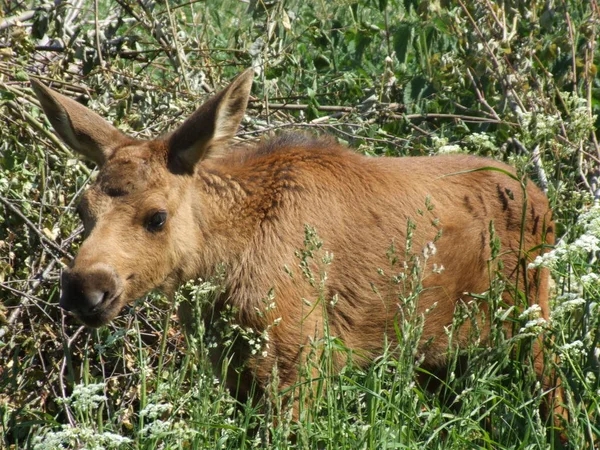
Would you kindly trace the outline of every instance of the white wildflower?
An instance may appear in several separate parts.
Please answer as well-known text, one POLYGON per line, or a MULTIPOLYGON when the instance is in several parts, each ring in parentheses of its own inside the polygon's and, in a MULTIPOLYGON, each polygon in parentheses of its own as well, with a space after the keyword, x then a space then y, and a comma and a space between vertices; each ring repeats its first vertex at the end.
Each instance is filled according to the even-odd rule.
POLYGON ((579 340, 559 346, 558 351, 560 355, 562 360, 577 359, 585 355, 588 352, 585 345, 582 341, 579 340))
POLYGON ((552 268, 562 257, 566 252, 565 248, 557 246, 555 249, 540 256, 538 255, 533 262, 528 265, 529 269, 544 267, 552 268))
POLYGON ((600 250, 600 239, 596 236, 589 234, 584 234, 577 239, 571 246, 572 246, 574 250, 580 250, 583 252, 595 252, 600 250))
POLYGON ((567 262, 570 258, 577 257, 584 257, 588 254, 600 251, 600 206, 594 206, 579 217, 578 223, 582 225, 584 229, 584 233, 573 242, 568 244, 563 241, 559 242, 553 250, 541 256, 537 256, 535 260, 529 265, 529 268, 546 267, 554 268, 559 261, 563 261, 567 262))
POLYGON ((528 321, 519 331, 520 334, 529 333, 538 334, 541 332, 541 328, 546 324, 546 320, 542 318, 536 318, 536 319, 528 321))
POLYGON ((572 348, 583 348, 583 342, 579 340, 573 341, 575 342, 565 344, 560 348, 567 350, 568 350, 572 348))
POLYGON ((553 137, 557 133, 560 123, 560 119, 559 115, 547 114, 543 114, 539 113, 534 117, 536 118, 535 125, 535 134, 540 137, 553 137))
POLYGON ((551 312, 551 316, 552 320, 557 320, 562 317, 566 314, 575 311, 580 307, 586 303, 586 300, 573 293, 569 293, 566 295, 564 295, 557 298, 558 302, 562 298, 564 301, 556 305, 551 312), (564 300, 564 298, 568 298, 568 300, 564 300))
POLYGON ((598 274, 591 272, 593 273, 586 274, 582 276, 581 277, 581 281, 582 285, 588 288, 595 287, 596 287, 600 288, 600 277, 598 274))
POLYGON ((585 381, 588 386, 594 386, 596 382, 597 378, 597 375, 594 373, 590 371, 586 373, 585 381))
POLYGON ((496 149, 497 147, 494 141, 492 136, 486 133, 472 133, 465 138, 466 141, 481 150, 487 151, 491 151, 496 149))
POLYGON ((170 403, 158 404, 150 403, 139 413, 140 417, 146 417, 150 419, 156 419, 160 416, 172 409, 172 405, 170 403))
POLYGON ((150 438, 158 438, 164 435, 170 431, 172 425, 171 422, 158 419, 158 420, 153 421, 147 425, 141 430, 141 434, 150 438))
POLYGON ((437 252, 437 248, 433 242, 428 242, 423 249, 422 253, 425 259, 429 258, 430 256, 434 256, 437 252))
POLYGON ((80 384, 75 386, 71 395, 68 401, 75 409, 82 410, 96 407, 101 403, 107 400, 107 396, 98 394, 98 392, 103 392, 105 387, 104 383, 100 383, 96 384, 87 384, 89 385, 80 384))
POLYGON ((522 319, 527 318, 531 316, 540 316, 542 310, 539 304, 533 304, 519 315, 519 319, 522 319))
POLYGON ((92 450, 110 448, 117 448, 122 445, 132 443, 131 439, 108 431, 101 433, 89 428, 83 426, 73 427, 64 424, 61 430, 43 433, 35 437, 32 442, 34 450, 61 450, 65 448, 79 448, 88 450, 92 450))
POLYGON ((432 272, 438 274, 442 273, 445 269, 446 268, 442 265, 434 264, 433 263, 432 272))
POLYGON ((440 154, 454 153, 458 153, 462 151, 462 149, 459 145, 453 144, 455 145, 445 145, 438 148, 437 152, 440 154))
POLYGON ((579 357, 585 355, 586 352, 584 343, 580 340, 576 340, 576 341, 569 343, 563 345, 559 347, 559 352, 563 359, 574 359, 579 357))

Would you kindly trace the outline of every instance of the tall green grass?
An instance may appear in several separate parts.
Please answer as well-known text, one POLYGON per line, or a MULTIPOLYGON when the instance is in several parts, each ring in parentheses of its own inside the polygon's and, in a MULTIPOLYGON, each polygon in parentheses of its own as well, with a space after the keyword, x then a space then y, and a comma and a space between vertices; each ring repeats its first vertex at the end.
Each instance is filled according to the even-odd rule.
MULTIPOLYGON (((532 307, 517 318, 521 325, 519 332, 510 338, 505 334, 505 319, 515 311, 501 309, 504 286, 499 278, 491 278, 491 288, 479 300, 490 305, 493 327, 491 345, 482 345, 478 322, 481 312, 476 303, 458 308, 451 328, 445 330, 450 338, 448 373, 431 373, 421 366, 422 330, 430 310, 421 315, 417 311, 426 258, 408 257, 410 264, 405 266, 392 247, 389 253, 390 267, 379 271, 389 278, 399 306, 385 352, 365 369, 352 364, 352 351, 324 327, 324 335, 306 346, 307 357, 292 395, 301 399, 299 421, 293 420, 289 391, 280 391, 276 366, 266 395, 240 404, 223 384, 227 370, 234 369, 229 351, 234 348, 235 340, 242 340, 260 352, 267 348, 268 339, 261 342, 253 331, 237 328, 230 311, 205 323, 215 297, 222 291, 219 280, 189 283, 177 296, 177 301, 168 307, 154 337, 144 333, 135 313, 129 319, 131 326, 125 336, 101 330, 86 344, 80 370, 81 383, 62 401, 59 409, 77 425, 58 428, 51 422, 36 427, 30 443, 35 450, 82 446, 89 448, 326 448, 545 448, 559 445, 551 418, 540 416, 544 394, 527 356, 543 325, 535 320, 539 311, 532 307), (181 301, 191 306, 191 323, 184 339, 175 327, 173 313, 181 301), (473 326, 472 344, 462 350, 452 345, 453 334, 467 321, 473 326), (209 355, 217 341, 223 342, 223 363, 215 368, 209 355), (112 358, 113 373, 94 374, 91 364, 109 365, 104 359, 112 358), (340 359, 349 361, 339 372, 332 367, 340 359)), ((306 248, 298 252, 300 265, 306 268, 307 281, 317 285, 321 293, 312 306, 322 308, 326 317, 329 299, 325 297, 327 268, 332 256, 326 253, 314 230, 307 228, 306 248), (321 269, 315 274, 308 269, 314 260, 321 269)), ((549 362, 554 357, 553 347, 546 349, 549 362)), ((495 275, 495 259, 490 261, 490 274, 495 275)), ((501 246, 492 238, 496 256, 501 246)), ((573 408, 570 413, 582 413, 581 409, 573 408)))

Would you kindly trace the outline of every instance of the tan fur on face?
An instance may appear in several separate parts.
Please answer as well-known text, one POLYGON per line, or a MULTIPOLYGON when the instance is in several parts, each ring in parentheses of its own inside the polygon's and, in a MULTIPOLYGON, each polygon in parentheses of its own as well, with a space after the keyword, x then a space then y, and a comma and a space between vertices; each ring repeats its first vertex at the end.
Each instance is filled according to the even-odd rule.
MULTIPOLYGON (((405 261, 411 270, 410 256, 428 254, 416 314, 427 313, 420 348, 427 369, 445 367, 448 341, 445 330, 451 326, 456 305, 475 301, 470 293, 481 294, 490 288, 490 222, 502 244, 503 276, 509 287, 502 298, 509 305, 514 304, 513 294, 518 287, 529 305, 540 304, 543 318, 549 320, 547 270, 526 270, 527 264, 554 242, 554 227, 546 196, 531 182, 527 183, 526 218, 521 229, 524 199, 520 183, 497 171, 467 172, 489 166, 513 173, 510 167, 491 160, 463 155, 411 158, 367 158, 338 145, 331 139, 287 134, 249 149, 227 149, 226 144, 240 124, 253 77, 248 70, 166 138, 148 142, 116 137, 117 142, 97 142, 84 152, 103 164, 96 183, 86 192, 80 208, 88 235, 68 275, 84 290, 88 282, 101 291, 106 285, 106 300, 79 317, 92 327, 111 321, 123 305, 158 287, 170 292, 186 280, 210 277, 221 263, 227 268, 226 291, 215 304, 215 314, 227 304, 236 308, 238 325, 261 331, 279 317, 282 322, 272 329, 268 355, 253 356, 241 347, 236 356, 248 369, 245 373, 265 389, 275 363, 284 389, 298 381, 298 366, 305 356, 305 345, 323 336, 326 319, 331 333, 351 349, 358 365, 366 365, 383 352, 384 336, 394 342, 393 322, 403 315, 403 300, 412 294, 410 286, 389 284, 390 277, 401 273, 405 261), (313 272, 326 271, 325 302, 337 298, 336 306, 310 308, 305 303, 318 301, 320 292, 306 281, 296 253, 304 247, 305 225, 313 226, 334 260, 324 268, 317 257, 308 262, 313 272), (166 211, 168 219, 161 231, 148 231, 148 219, 155 211, 166 211), (273 290, 277 308, 265 312, 263 299, 273 290), (389 252, 393 244, 398 265, 391 266, 389 252), (409 240, 407 229, 409 221, 416 225, 409 240), (433 268, 445 267, 439 274, 433 268)), ((63 117, 76 116, 81 106, 65 101, 50 90, 38 87, 36 92, 51 111, 59 110, 63 117)), ((85 142, 69 143, 78 149, 90 138, 81 122, 75 133, 63 119, 53 124, 67 142, 80 133, 86 136, 85 142)), ((542 338, 533 343, 536 372, 543 378, 542 338)), ((470 323, 459 328, 454 342, 461 347, 469 343, 470 323)), ((484 343, 490 330, 486 303, 478 305, 488 319, 479 323, 484 343)), ((77 310, 77 291, 72 289, 67 300, 77 310)), ((82 294, 82 302, 95 297, 82 294)), ((546 388, 552 387, 549 380, 543 379, 546 388)), ((247 378, 240 386, 250 385, 247 378)))

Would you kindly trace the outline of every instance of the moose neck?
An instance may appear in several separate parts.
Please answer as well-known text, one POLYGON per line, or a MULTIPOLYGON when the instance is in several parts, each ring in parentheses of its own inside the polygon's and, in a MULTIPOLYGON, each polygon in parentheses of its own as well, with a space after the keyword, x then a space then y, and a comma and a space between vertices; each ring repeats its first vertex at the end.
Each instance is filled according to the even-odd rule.
POLYGON ((211 276, 218 265, 225 264, 228 270, 234 269, 240 265, 243 256, 253 241, 268 211, 268 195, 263 184, 265 180, 249 176, 248 171, 230 167, 219 160, 203 162, 196 171, 194 192, 197 196, 196 201, 195 219, 199 232, 202 247, 198 253, 202 254, 195 276, 204 277, 211 276))

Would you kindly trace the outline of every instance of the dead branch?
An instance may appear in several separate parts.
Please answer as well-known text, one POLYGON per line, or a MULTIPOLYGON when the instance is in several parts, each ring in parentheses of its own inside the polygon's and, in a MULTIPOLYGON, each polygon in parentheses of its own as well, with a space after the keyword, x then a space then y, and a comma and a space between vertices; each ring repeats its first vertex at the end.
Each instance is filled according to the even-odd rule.
POLYGON ((0 195, 0 202, 25 222, 25 223, 41 240, 70 261, 74 258, 70 253, 66 251, 54 241, 46 237, 43 232, 39 230, 37 226, 33 223, 15 206, 8 200, 0 195))

